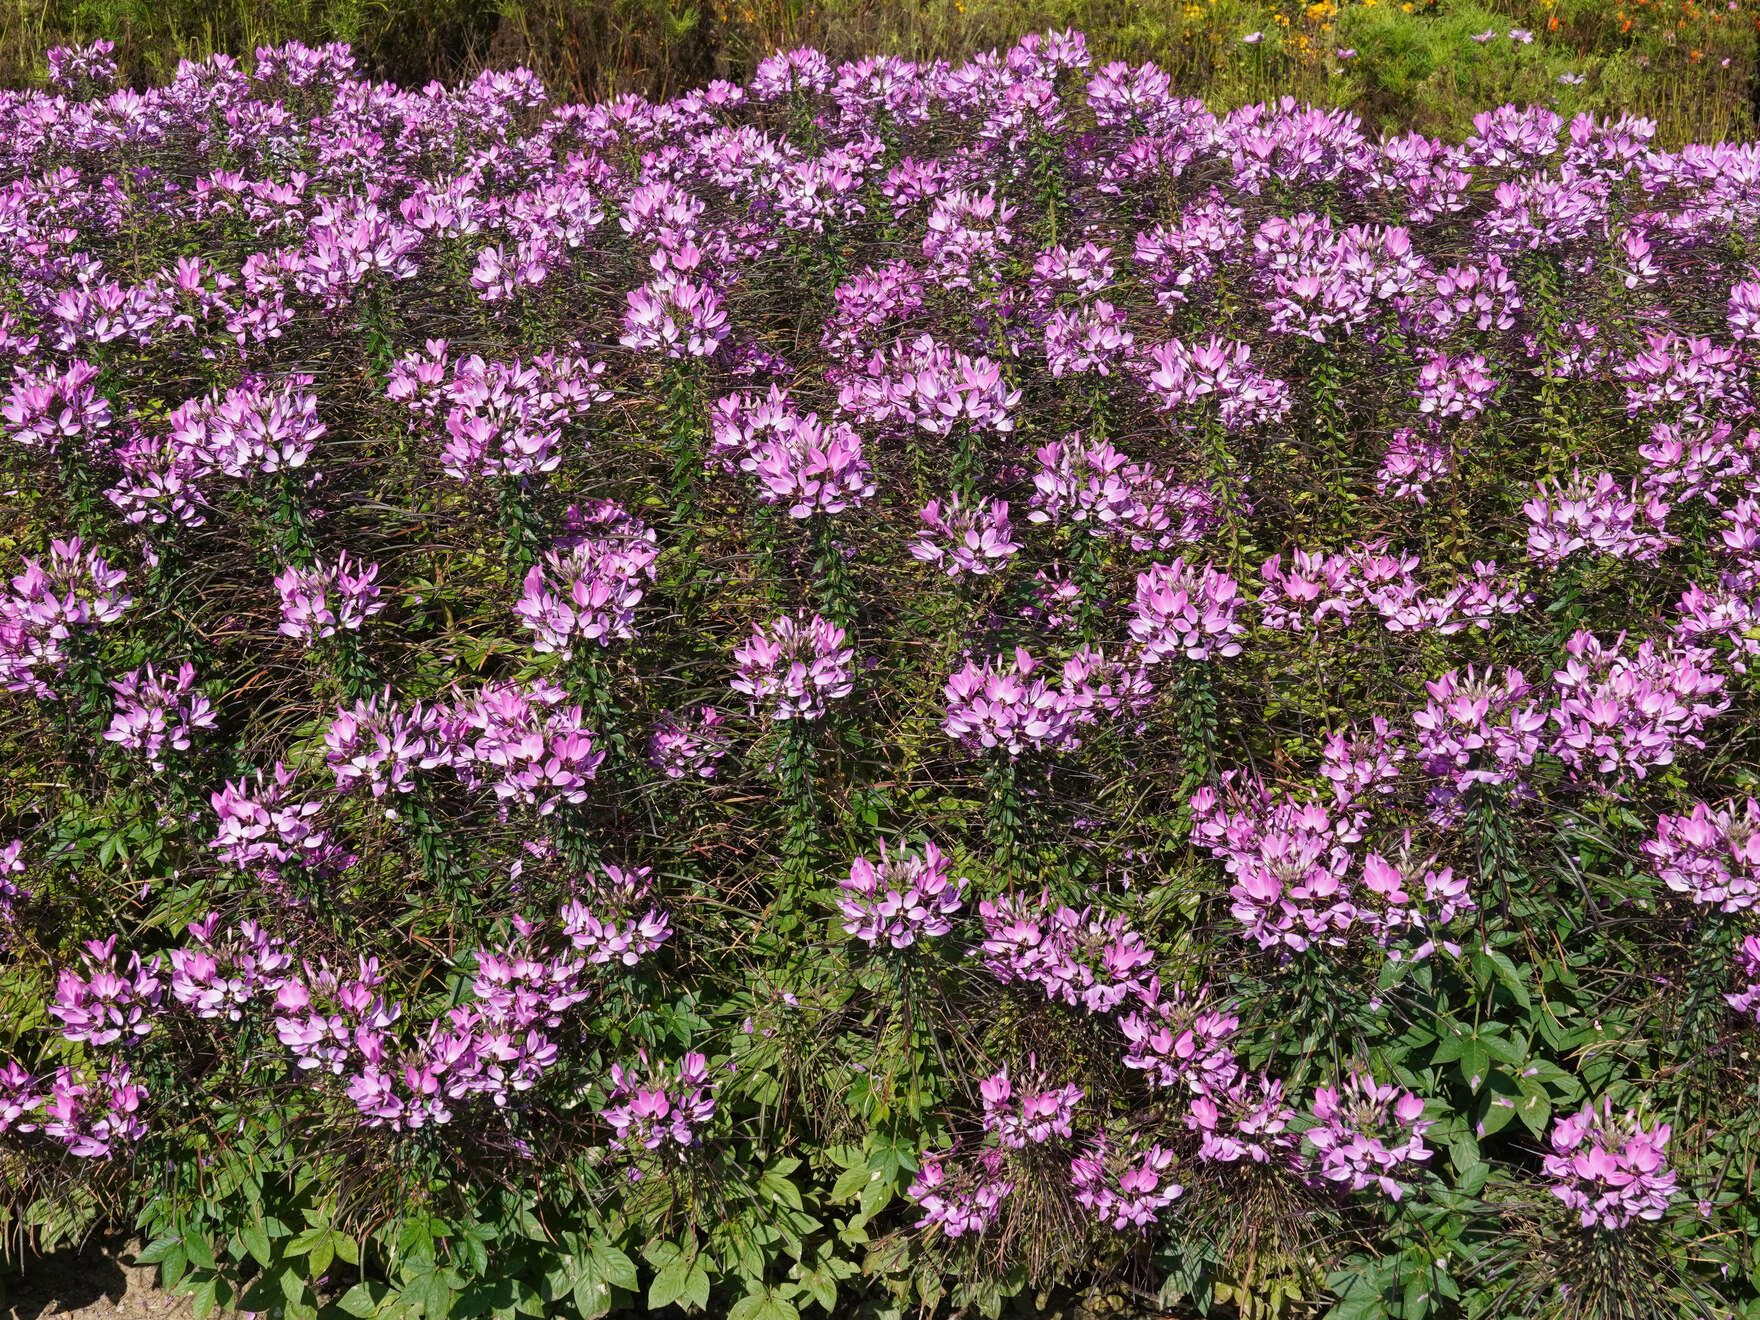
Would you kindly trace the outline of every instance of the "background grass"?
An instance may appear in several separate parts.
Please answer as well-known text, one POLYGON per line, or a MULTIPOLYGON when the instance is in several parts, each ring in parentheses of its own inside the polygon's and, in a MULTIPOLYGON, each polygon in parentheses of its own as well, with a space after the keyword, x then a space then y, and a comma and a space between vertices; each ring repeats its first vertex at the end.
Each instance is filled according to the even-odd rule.
POLYGON ((1560 112, 1639 113, 1658 120, 1662 144, 1755 136, 1760 86, 1755 67, 1760 0, 1325 0, 1318 4, 1253 0, 0 0, 0 80, 12 87, 42 82, 49 46, 104 36, 116 42, 126 76, 139 87, 165 77, 180 59, 221 51, 247 58, 256 46, 289 40, 352 42, 367 71, 402 83, 453 82, 484 67, 532 66, 559 95, 584 100, 632 92, 661 97, 713 77, 740 78, 777 46, 816 44, 837 60, 881 51, 910 57, 958 59, 1046 27, 1078 26, 1101 59, 1155 60, 1174 75, 1180 88, 1222 109, 1278 94, 1352 108, 1374 129, 1461 134, 1477 111, 1504 101, 1552 103, 1560 112), (1511 27, 1533 32, 1531 45, 1510 40, 1511 27))

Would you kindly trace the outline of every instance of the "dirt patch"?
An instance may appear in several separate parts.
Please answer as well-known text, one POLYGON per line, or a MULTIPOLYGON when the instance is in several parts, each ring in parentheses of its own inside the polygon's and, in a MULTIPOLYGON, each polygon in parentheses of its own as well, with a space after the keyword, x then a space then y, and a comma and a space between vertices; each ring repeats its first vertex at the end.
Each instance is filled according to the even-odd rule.
POLYGON ((6 1289, 0 1315, 15 1320, 44 1320, 48 1317, 76 1317, 80 1320, 109 1320, 112 1316, 135 1320, 191 1320, 190 1300, 168 1296, 156 1287, 158 1267, 132 1265, 136 1244, 98 1239, 89 1242, 80 1250, 67 1249, 41 1256, 26 1257, 21 1273, 9 1267, 1 1278, 6 1289))

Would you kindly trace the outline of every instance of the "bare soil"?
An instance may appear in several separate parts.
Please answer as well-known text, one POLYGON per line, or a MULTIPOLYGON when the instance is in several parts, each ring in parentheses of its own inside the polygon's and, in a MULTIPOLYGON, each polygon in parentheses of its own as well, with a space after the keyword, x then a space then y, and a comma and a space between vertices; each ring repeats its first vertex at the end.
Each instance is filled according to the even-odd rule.
POLYGON ((45 1320, 49 1317, 74 1317, 85 1320, 189 1320, 191 1311, 189 1299, 169 1297, 156 1287, 157 1266, 133 1266, 133 1254, 140 1244, 117 1240, 92 1239, 79 1250, 69 1249, 24 1259, 22 1273, 8 1266, 0 1279, 5 1288, 4 1303, 0 1303, 0 1316, 10 1320, 45 1320))

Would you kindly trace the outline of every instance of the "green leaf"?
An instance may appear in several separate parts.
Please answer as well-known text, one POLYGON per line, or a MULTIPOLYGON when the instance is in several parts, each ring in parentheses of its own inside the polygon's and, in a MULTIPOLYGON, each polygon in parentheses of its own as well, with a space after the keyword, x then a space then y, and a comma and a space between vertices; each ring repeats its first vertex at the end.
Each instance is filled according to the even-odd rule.
POLYGON ((588 1259, 595 1274, 609 1284, 635 1292, 640 1287, 636 1266, 624 1252, 602 1239, 595 1239, 590 1246, 588 1259))
POLYGON ((830 1198, 832 1204, 844 1204, 856 1199, 871 1182, 879 1181, 881 1177, 880 1171, 859 1165, 846 1169, 836 1180, 830 1198))
POLYGON ((759 1182, 759 1190, 767 1195, 772 1202, 782 1204, 794 1210, 802 1210, 803 1204, 798 1188, 774 1167, 764 1173, 759 1182))
POLYGON ((195 1284, 191 1294, 191 1308, 195 1320, 206 1320, 209 1315, 213 1313, 217 1305, 217 1297, 216 1292, 218 1280, 210 1277, 195 1284))
POLYGON ((1521 1094, 1516 1101, 1516 1114, 1536 1137, 1543 1137, 1551 1115, 1551 1100, 1545 1089, 1534 1078, 1522 1077, 1517 1082, 1521 1094))
POLYGON ((688 1251, 674 1244, 665 1243, 649 1258, 656 1266, 657 1272, 648 1293, 648 1306, 651 1311, 676 1303, 685 1303, 695 1308, 706 1308, 708 1300, 710 1280, 705 1262, 694 1250, 688 1251))
POLYGON ((1500 1131, 1515 1117, 1516 1109, 1515 1102, 1508 1097, 1487 1092, 1486 1101, 1479 1123, 1480 1136, 1490 1136, 1500 1131))
POLYGON ((1467 1196, 1475 1196, 1482 1190, 1489 1175, 1491 1167, 1489 1163, 1481 1161, 1458 1171, 1456 1182, 1456 1190, 1467 1196))
POLYGON ((278 1272, 278 1278, 284 1297, 291 1303, 298 1303, 304 1298, 306 1290, 305 1282, 297 1272, 289 1266, 285 1265, 278 1272))
POLYGON ((186 1232, 182 1241, 186 1258, 195 1267, 206 1270, 213 1270, 217 1268, 216 1260, 205 1235, 192 1228, 186 1232))
POLYGON ((1486 949, 1482 955, 1493 965, 1497 978, 1508 988, 1520 1007, 1526 1010, 1532 1006, 1524 979, 1508 955, 1496 950, 1486 949))
POLYGON ((601 1279, 589 1274, 584 1276, 574 1285, 573 1300, 583 1320, 595 1320, 611 1311, 611 1286, 601 1279))
POLYGON ((1460 1056, 1460 1070, 1470 1089, 1476 1094, 1486 1081, 1490 1066, 1490 1055, 1481 1038, 1475 1035, 1464 1039, 1460 1056))
POLYGON ((183 1239, 175 1235, 168 1235, 154 1240, 135 1257, 137 1265, 159 1264, 164 1261, 172 1249, 182 1247, 183 1239))
POLYGON ((160 1263, 161 1279, 161 1286, 164 1291, 170 1292, 174 1290, 185 1272, 186 1264, 186 1256, 182 1243, 178 1242, 166 1253, 160 1263))
POLYGON ((337 1299, 336 1305, 348 1314, 362 1320, 367 1320, 376 1315, 382 1305, 393 1292, 386 1284, 374 1281, 358 1283, 337 1299))
POLYGON ((245 1247, 256 1261, 265 1268, 269 1266, 272 1254, 269 1240, 265 1230, 259 1225, 251 1224, 245 1226, 240 1232, 240 1237, 245 1247))

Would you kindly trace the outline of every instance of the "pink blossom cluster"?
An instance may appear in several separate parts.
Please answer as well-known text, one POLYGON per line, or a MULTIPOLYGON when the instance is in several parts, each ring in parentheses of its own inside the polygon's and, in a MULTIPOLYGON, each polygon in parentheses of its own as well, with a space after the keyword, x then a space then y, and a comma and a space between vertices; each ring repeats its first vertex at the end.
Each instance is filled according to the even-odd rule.
POLYGON ((1660 1122, 1645 1130, 1632 1110, 1619 1118, 1613 1114, 1611 1097, 1605 1097, 1599 1111, 1589 1102, 1578 1113, 1558 1119, 1550 1136, 1552 1152, 1543 1159, 1545 1173, 1554 1180, 1550 1193, 1579 1216, 1582 1228, 1619 1232, 1636 1220, 1659 1221, 1676 1193, 1677 1174, 1666 1166, 1670 1126, 1660 1122))
POLYGON ((910 545, 910 552, 918 561, 943 566, 948 577, 956 579, 966 573, 981 577, 1002 571, 1021 547, 1015 540, 1007 501, 984 498, 962 508, 958 494, 951 496, 944 507, 940 500, 931 500, 918 514, 925 527, 910 545))
POLYGON ((1387 540, 1383 538, 1337 553, 1294 550, 1287 570, 1281 554, 1272 556, 1260 568, 1268 588, 1259 596, 1266 628, 1299 632, 1322 625, 1329 616, 1348 626, 1366 607, 1380 616, 1388 632, 1434 631, 1446 637, 1469 627, 1487 631, 1497 617, 1516 615, 1532 599, 1511 576, 1500 574, 1495 561, 1476 561, 1470 574, 1457 574, 1455 581, 1435 595, 1426 595, 1412 572, 1420 565, 1419 557, 1387 553, 1387 540))
POLYGON ((574 949, 585 954, 589 965, 618 964, 629 969, 659 950, 660 946, 671 937, 670 913, 652 902, 651 868, 639 867, 628 870, 606 863, 592 884, 589 903, 573 898, 562 910, 559 918, 562 931, 574 949), (645 906, 647 911, 638 916, 638 911, 645 906))
POLYGON ((281 601, 282 622, 278 631, 309 645, 316 640, 336 635, 338 631, 357 632, 367 619, 383 611, 388 602, 379 599, 378 564, 360 565, 358 560, 352 564, 344 551, 332 566, 316 561, 308 569, 288 564, 273 580, 281 601))
POLYGON ((1341 808, 1357 802, 1369 794, 1385 795, 1391 793, 1399 778, 1399 763, 1406 759, 1407 751, 1393 735, 1391 725, 1384 717, 1373 717, 1366 733, 1355 726, 1329 734, 1323 743, 1320 776, 1332 784, 1335 801, 1341 808))
POLYGON ((1158 1145, 1151 1145, 1139 1155, 1130 1149, 1119 1150, 1102 1138, 1093 1143, 1084 1155, 1072 1159, 1070 1179, 1077 1200, 1100 1222, 1117 1231, 1143 1230, 1158 1221, 1158 1214, 1182 1195, 1185 1188, 1171 1181, 1166 1172, 1173 1163, 1173 1153, 1158 1145))
POLYGON ((1252 365, 1250 345, 1213 336, 1208 342, 1189 346, 1177 338, 1150 347, 1138 363, 1147 391, 1161 409, 1179 412, 1213 400, 1216 414, 1224 428, 1230 431, 1274 423, 1284 417, 1291 407, 1287 383, 1265 375, 1252 365))
POLYGON ((1143 1072, 1150 1085, 1166 1089, 1182 1084, 1198 1095, 1214 1095, 1231 1087, 1239 1074, 1239 1067, 1229 1043, 1241 1023, 1232 1005, 1212 1006, 1208 984, 1191 993, 1176 983, 1170 995, 1162 994, 1158 978, 1152 977, 1137 990, 1142 1007, 1120 1017, 1119 1026, 1127 1042, 1124 1066, 1143 1072))
POLYGON ((1213 788, 1200 789, 1191 799, 1195 839, 1225 864, 1231 883, 1232 915, 1263 950, 1281 945, 1300 953, 1316 942, 1340 944, 1359 914, 1347 876, 1354 861, 1349 847, 1360 842, 1368 813, 1358 812, 1333 817, 1322 805, 1275 798, 1263 785, 1240 789, 1225 783, 1234 811, 1213 788))
POLYGON ((489 362, 475 354, 452 361, 445 340, 430 340, 424 353, 410 353, 393 365, 386 396, 408 407, 412 430, 432 441, 444 434, 439 457, 444 471, 461 481, 526 476, 553 471, 562 462, 561 442, 567 426, 612 396, 596 381, 605 364, 554 352, 541 353, 528 364, 489 362))
POLYGON ((986 935, 980 947, 986 969, 1002 984, 1037 985, 1050 1000, 1096 1013, 1112 1013, 1134 995, 1155 1009, 1151 980, 1145 980, 1141 970, 1153 962, 1153 954, 1124 917, 1050 904, 1048 894, 1034 900, 1018 894, 983 900, 978 907, 986 935))
POLYGON ((1673 424, 1659 421, 1651 429, 1649 441, 1637 447, 1646 464, 1641 487, 1646 496, 1663 501, 1672 509, 1696 498, 1718 507, 1728 487, 1753 477, 1755 454, 1760 451, 1760 428, 1750 428, 1742 435, 1728 422, 1673 424))
POLYGON ((1006 1149, 1023 1149, 1028 1145, 1044 1144, 1056 1137, 1071 1138, 1076 1107, 1085 1096, 1083 1089, 1073 1085, 1049 1086, 1042 1078, 1030 1086, 1015 1084, 1006 1067, 980 1082, 983 1131, 994 1135, 999 1144, 1006 1149))
POLYGON ((1453 670, 1424 684, 1431 700, 1411 717, 1419 766, 1437 782, 1430 791, 1431 806, 1448 818, 1459 809, 1458 799, 1476 785, 1506 786, 1506 791, 1526 794, 1525 776, 1541 749, 1548 713, 1534 696, 1537 690, 1518 670, 1508 666, 1500 680, 1489 668, 1482 676, 1470 664, 1464 672, 1453 670))
POLYGON ((1734 962, 1735 980, 1742 988, 1723 997, 1737 1013, 1752 1013, 1760 1021, 1760 935, 1748 935, 1736 952, 1734 962))
POLYGON ((1644 778, 1650 769, 1674 762, 1676 745, 1704 747, 1699 735, 1706 722, 1731 708, 1723 674, 1715 672, 1711 651, 1643 639, 1633 653, 1623 652, 1624 636, 1607 648, 1591 633, 1579 631, 1568 641, 1566 666, 1553 674, 1558 697, 1550 716, 1559 729, 1549 748, 1574 772, 1644 778))
POLYGON ((1137 574, 1134 616, 1128 628, 1146 665, 1176 658, 1197 661, 1238 656, 1242 648, 1236 639, 1247 631, 1235 618, 1241 599, 1236 581, 1207 562, 1201 571, 1183 557, 1171 565, 1152 564, 1147 572, 1137 574))
POLYGON ((1687 815, 1661 814, 1658 819, 1656 837, 1642 846, 1668 888, 1692 899, 1696 904, 1714 905, 1728 915, 1748 910, 1760 903, 1760 803, 1751 798, 1740 808, 1734 803, 1718 808, 1699 801, 1687 815))
POLYGON ((255 921, 242 921, 224 942, 214 940, 220 917, 212 911, 204 919, 190 922, 186 929, 198 947, 172 949, 168 955, 171 973, 170 982, 173 999, 200 1019, 239 1022, 244 1016, 245 1006, 261 993, 278 991, 295 960, 282 939, 272 936, 255 921))
POLYGON ((1209 1163, 1234 1163, 1246 1157, 1261 1165, 1275 1161, 1299 1170, 1302 1166, 1298 1134, 1292 1129, 1298 1114, 1285 1100, 1282 1082, 1261 1073, 1256 1077, 1242 1073, 1228 1088, 1210 1091, 1193 1099, 1185 1123, 1200 1136, 1199 1160, 1209 1163))
POLYGON ((1451 444, 1426 432, 1422 433, 1410 427, 1400 427, 1394 431, 1376 474, 1376 492, 1400 500, 1410 499, 1421 505, 1428 504, 1427 488, 1453 473, 1455 469, 1454 449, 1451 444))
POLYGON ((1040 524, 1068 522, 1088 528, 1095 533, 1125 539, 1136 550, 1162 549, 1196 540, 1216 524, 1215 501, 1203 486, 1176 483, 1155 474, 1149 466, 1133 463, 1107 441, 1084 441, 1078 432, 1034 452, 1040 468, 1033 476, 1034 493, 1029 502, 1029 521, 1040 524))
POLYGON ((63 675, 84 638, 104 626, 116 623, 135 601, 122 587, 127 572, 111 568, 107 559, 95 550, 87 550, 79 537, 52 541, 47 567, 39 559, 25 558, 23 572, 11 578, 12 593, 0 597, 0 687, 48 700, 56 695, 45 678, 63 675))
POLYGON ((848 878, 838 881, 842 894, 836 899, 846 933, 874 947, 884 941, 895 949, 907 949, 923 939, 946 934, 952 929, 952 917, 962 905, 965 880, 949 881, 947 860, 933 843, 925 844, 922 856, 899 848, 889 856, 883 841, 879 866, 860 856, 853 861, 848 878))
POLYGON ((925 1213, 916 1226, 922 1230, 938 1226, 948 1239, 984 1234, 995 1221, 1002 1205, 1014 1190, 1014 1181, 1003 1176, 1003 1151, 998 1147, 986 1147, 970 1162, 955 1163, 957 1151, 926 1151, 919 1154, 917 1175, 906 1193, 925 1213))
POLYGON ((289 793, 297 776, 278 761, 274 768, 272 782, 265 784, 260 769, 256 774, 256 797, 249 796, 248 781, 226 782, 223 791, 209 795, 220 826, 212 843, 222 863, 239 867, 277 885, 290 867, 316 876, 346 869, 356 860, 315 819, 326 805, 320 800, 289 801, 289 793))
POLYGON ((16 915, 16 908, 30 899, 31 893, 16 878, 27 873, 27 865, 22 857, 24 845, 22 840, 14 839, 0 851, 0 946, 4 946, 6 939, 5 927, 12 925, 16 915))
POLYGON ((1371 1074, 1351 1071, 1341 1087, 1318 1087, 1311 1112, 1319 1124, 1303 1133, 1306 1141, 1320 1154, 1319 1176, 1348 1185, 1353 1192, 1375 1187, 1397 1202, 1410 1187, 1396 1178, 1397 1174, 1411 1175, 1403 1166, 1425 1162, 1433 1153, 1421 1140, 1432 1123, 1423 1119, 1424 1102, 1419 1096, 1389 1084, 1378 1083, 1371 1074))
POLYGON ((513 607, 523 626, 536 633, 532 648, 539 653, 558 653, 570 659, 575 638, 604 647, 615 641, 635 638, 634 613, 644 595, 640 580, 654 580, 658 548, 654 531, 609 502, 591 515, 593 522, 606 525, 607 535, 580 534, 567 537, 569 544, 549 550, 541 563, 533 565, 523 580, 521 597, 513 607))
POLYGON ((728 738, 721 728, 727 721, 713 706, 702 706, 679 717, 666 710, 656 722, 650 735, 648 749, 648 763, 672 780, 693 777, 712 780, 717 772, 716 763, 726 754, 728 738))
POLYGON ((1529 558, 1548 565, 1558 565, 1578 550, 1644 562, 1652 561, 1671 543, 1663 528, 1668 506, 1655 496, 1639 497, 1637 478, 1624 490, 1610 473, 1603 472, 1591 480, 1576 472, 1568 483, 1538 481, 1537 496, 1522 506, 1529 523, 1527 550, 1529 558))
MULTIPOLYGON (((672 1068, 654 1069, 642 1053, 646 1077, 616 1064, 612 1066, 606 1106, 600 1113, 615 1133, 615 1144, 632 1158, 663 1149, 681 1152, 701 1145, 701 1131, 712 1122, 716 1111, 715 1088, 709 1084, 709 1066, 704 1054, 688 1052, 672 1068)), ((637 1182, 643 1174, 633 1167, 627 1176, 637 1182)))
POLYGON ((472 700, 456 703, 453 711, 476 737, 464 744, 457 760, 470 768, 463 771, 467 784, 474 784, 479 773, 490 782, 493 794, 505 806, 520 804, 536 807, 540 815, 548 816, 563 804, 574 805, 586 800, 587 788, 606 756, 594 731, 586 726, 580 705, 566 705, 567 693, 540 680, 526 686, 511 682, 486 686, 472 700))
POLYGON ((85 973, 65 967, 58 977, 55 996, 47 1011, 60 1022, 64 1039, 93 1046, 133 1046, 153 1031, 163 1007, 164 987, 157 955, 143 963, 138 951, 132 953, 126 967, 117 968, 116 936, 103 940, 87 940, 82 958, 85 973))
POLYGON ((1005 434, 1014 430, 1013 412, 1022 395, 1004 379, 1001 366, 985 355, 972 356, 941 343, 924 333, 906 343, 901 340, 883 352, 878 349, 833 370, 831 380, 839 388, 838 408, 855 422, 896 431, 918 430, 934 436, 951 436, 957 427, 973 434, 1005 434))
POLYGON ((51 366, 39 371, 22 370, 0 408, 8 438, 21 445, 55 454, 64 443, 95 447, 104 443, 102 433, 113 423, 110 401, 95 387, 101 369, 87 361, 75 359, 59 372, 51 366))
POLYGON ((844 645, 846 632, 816 614, 782 615, 767 625, 754 625, 752 637, 733 652, 739 675, 729 682, 732 689, 747 696, 754 714, 761 705, 767 719, 813 721, 826 715, 827 703, 849 695, 854 686, 853 649, 844 645))
POLYGON ((116 695, 115 710, 103 737, 127 750, 143 752, 151 769, 161 772, 165 767, 163 757, 166 747, 178 752, 189 750, 194 729, 215 729, 218 719, 208 698, 198 690, 191 692, 195 681, 194 665, 185 662, 174 677, 163 677, 151 666, 128 673, 110 685, 116 695))
POLYGON ((1420 368, 1412 397, 1418 399, 1418 411, 1434 425, 1446 419, 1470 420, 1480 414, 1491 401, 1500 383, 1487 374, 1488 363, 1481 354, 1464 354, 1453 356, 1438 350, 1420 368))
POLYGON ((1051 686, 1040 672, 1043 666, 1023 648, 1017 648, 1011 665, 1000 669, 994 659, 987 659, 982 667, 971 661, 949 677, 945 689, 947 715, 942 726, 945 733, 977 754, 998 747, 1013 759, 1029 750, 1042 751, 1075 745, 1080 713, 1069 691, 1051 686))
POLYGON ((23 1134, 40 1126, 44 1136, 62 1143, 75 1158, 108 1159, 128 1153, 148 1132, 141 1112, 148 1099, 147 1088, 133 1078, 128 1064, 116 1062, 93 1077, 66 1066, 58 1067, 46 1092, 28 1093, 34 1081, 13 1063, 0 1077, 0 1117, 16 1109, 20 1117, 33 1110, 40 1110, 41 1122, 13 1122, 12 1130, 23 1134))
POLYGON ((1645 331, 1646 349, 1614 367, 1614 375, 1625 381, 1626 409, 1629 416, 1658 413, 1671 414, 1683 421, 1712 421, 1721 413, 1728 421, 1751 415, 1755 408, 1746 355, 1739 349, 1705 338, 1664 329, 1645 331))
POLYGON ((741 467, 758 478, 758 497, 762 503, 786 505, 792 518, 803 519, 819 513, 836 515, 873 497, 876 489, 860 435, 847 423, 820 424, 815 413, 793 419, 792 427, 779 427, 739 462, 741 467))
POLYGON ((309 375, 292 375, 277 383, 249 377, 242 385, 183 404, 169 416, 171 471, 197 478, 214 471, 239 480, 305 467, 328 428, 317 420, 317 396, 308 390, 314 378, 309 375))
POLYGON ((352 711, 339 707, 325 734, 325 763, 334 775, 338 794, 365 787, 376 800, 390 791, 405 795, 415 790, 418 773, 457 763, 461 754, 459 746, 464 730, 462 720, 441 706, 416 704, 406 710, 385 694, 383 706, 379 695, 356 703, 352 711))

